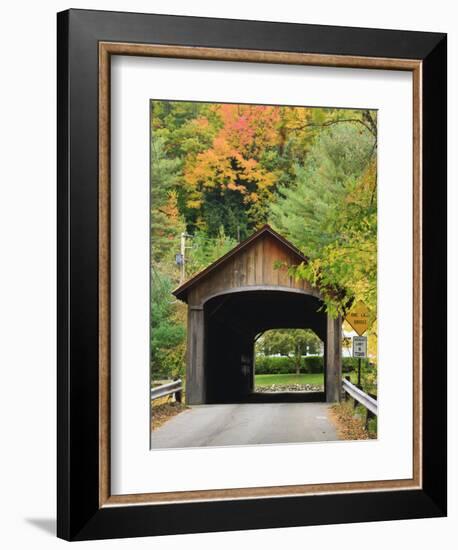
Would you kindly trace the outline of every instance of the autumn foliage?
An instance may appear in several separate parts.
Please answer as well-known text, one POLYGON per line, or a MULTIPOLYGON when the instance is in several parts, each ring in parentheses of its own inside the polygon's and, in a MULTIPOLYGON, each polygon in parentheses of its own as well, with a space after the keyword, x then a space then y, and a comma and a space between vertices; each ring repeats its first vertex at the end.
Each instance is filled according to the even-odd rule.
POLYGON ((170 289, 178 284, 179 271, 175 263, 175 254, 180 251, 180 234, 187 232, 186 277, 193 275, 267 222, 300 249, 310 260, 292 268, 294 277, 306 279, 322 289, 326 309, 332 315, 344 313, 354 300, 361 300, 376 314, 377 292, 377 113, 371 110, 163 101, 151 101, 151 222, 152 298, 158 314, 152 316, 155 353, 164 372, 179 372, 184 351, 185 313, 170 298, 170 289))

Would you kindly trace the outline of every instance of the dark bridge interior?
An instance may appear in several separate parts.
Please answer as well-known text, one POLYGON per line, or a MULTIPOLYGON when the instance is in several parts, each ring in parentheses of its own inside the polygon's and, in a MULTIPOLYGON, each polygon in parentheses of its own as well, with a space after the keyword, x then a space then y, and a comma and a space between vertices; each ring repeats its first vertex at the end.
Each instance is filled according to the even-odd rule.
POLYGON ((292 291, 256 290, 222 294, 207 301, 204 306, 205 332, 204 372, 206 403, 264 402, 325 400, 325 393, 280 393, 274 394, 254 393, 254 340, 256 335, 269 329, 280 328, 308 328, 313 330, 323 342, 326 356, 327 328, 327 314, 319 310, 322 304, 320 300, 312 296, 292 291))

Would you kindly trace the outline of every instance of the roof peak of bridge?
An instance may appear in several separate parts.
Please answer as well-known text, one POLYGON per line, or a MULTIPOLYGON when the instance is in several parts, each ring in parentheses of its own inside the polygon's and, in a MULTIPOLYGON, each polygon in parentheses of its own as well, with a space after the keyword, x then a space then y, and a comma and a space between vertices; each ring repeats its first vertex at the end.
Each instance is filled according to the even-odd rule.
POLYGON ((239 243, 225 254, 208 266, 186 281, 172 292, 180 300, 186 301, 187 293, 190 288, 205 278, 218 267, 237 254, 259 238, 267 234, 273 237, 297 256, 300 261, 308 261, 308 258, 302 254, 302 252, 283 236, 277 232, 268 224, 264 225, 243 241, 239 243))

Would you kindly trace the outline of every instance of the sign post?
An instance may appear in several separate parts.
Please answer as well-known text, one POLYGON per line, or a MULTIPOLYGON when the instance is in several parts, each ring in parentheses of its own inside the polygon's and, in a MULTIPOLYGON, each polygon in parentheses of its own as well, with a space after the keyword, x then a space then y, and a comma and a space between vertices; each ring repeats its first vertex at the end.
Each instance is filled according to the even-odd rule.
POLYGON ((367 358, 367 338, 362 335, 368 330, 370 322, 370 313, 368 308, 362 301, 358 301, 352 308, 345 318, 352 328, 358 335, 358 336, 353 337, 353 357, 358 357, 358 381, 357 386, 361 389, 361 358, 367 358))

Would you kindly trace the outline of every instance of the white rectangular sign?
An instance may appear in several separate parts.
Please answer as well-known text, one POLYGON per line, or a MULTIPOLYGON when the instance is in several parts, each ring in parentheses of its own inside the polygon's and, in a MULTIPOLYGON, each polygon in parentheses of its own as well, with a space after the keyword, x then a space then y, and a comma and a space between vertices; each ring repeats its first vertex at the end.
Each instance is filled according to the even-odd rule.
POLYGON ((362 358, 366 358, 367 356, 367 337, 363 336, 357 336, 353 337, 353 357, 362 358))

